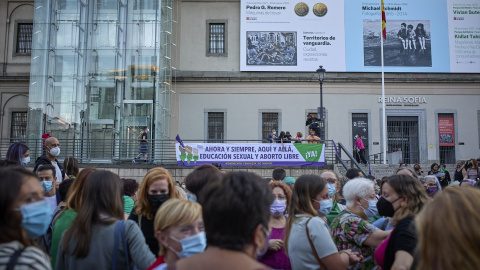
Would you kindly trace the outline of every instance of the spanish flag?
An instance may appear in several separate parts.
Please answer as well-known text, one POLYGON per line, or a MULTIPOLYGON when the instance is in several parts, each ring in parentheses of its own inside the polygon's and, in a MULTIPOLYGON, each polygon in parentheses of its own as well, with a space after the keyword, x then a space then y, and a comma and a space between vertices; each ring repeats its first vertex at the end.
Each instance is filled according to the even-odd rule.
POLYGON ((384 2, 385 1, 381 0, 381 6, 382 22, 382 35, 384 40, 386 40, 386 18, 385 13, 384 2))

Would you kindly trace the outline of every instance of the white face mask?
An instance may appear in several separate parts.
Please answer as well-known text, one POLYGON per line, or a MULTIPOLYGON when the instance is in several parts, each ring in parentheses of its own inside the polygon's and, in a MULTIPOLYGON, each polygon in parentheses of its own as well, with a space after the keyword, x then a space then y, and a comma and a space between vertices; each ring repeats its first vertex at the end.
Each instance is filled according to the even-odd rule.
POLYGON ((60 148, 58 147, 54 147, 56 148, 51 148, 49 152, 51 155, 55 157, 59 155, 60 153, 60 148))

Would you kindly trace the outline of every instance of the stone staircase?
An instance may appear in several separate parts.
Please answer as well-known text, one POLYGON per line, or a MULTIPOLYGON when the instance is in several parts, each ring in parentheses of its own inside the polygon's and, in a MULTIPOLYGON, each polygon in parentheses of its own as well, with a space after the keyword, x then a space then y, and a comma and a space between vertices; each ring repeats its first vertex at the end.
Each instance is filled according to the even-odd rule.
MULTIPOLYGON (((371 174, 378 179, 380 179, 385 176, 389 176, 395 173, 399 166, 398 164, 371 164, 370 166, 371 174)), ((335 172, 342 176, 345 175, 346 170, 339 164, 335 164, 334 167, 335 172)), ((456 168, 456 164, 446 164, 446 169, 450 174, 452 178, 456 168)), ((431 164, 420 164, 421 170, 427 175, 430 168, 431 164)), ((369 167, 368 166, 361 165, 361 168, 366 172, 367 176, 369 172, 369 167)), ((408 164, 407 167, 413 170, 413 164, 408 164)))

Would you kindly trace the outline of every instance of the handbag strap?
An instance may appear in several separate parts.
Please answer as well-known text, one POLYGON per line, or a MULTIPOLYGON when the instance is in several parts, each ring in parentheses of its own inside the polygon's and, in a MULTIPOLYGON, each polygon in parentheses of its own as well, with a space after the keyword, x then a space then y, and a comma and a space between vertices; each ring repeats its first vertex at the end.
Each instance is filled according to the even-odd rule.
POLYGON ((119 237, 121 237, 124 250, 125 254, 127 269, 131 268, 130 267, 129 262, 129 255, 127 247, 125 232, 125 227, 124 220, 118 220, 115 226, 114 241, 114 247, 113 260, 112 269, 115 270, 117 269, 118 260, 119 246, 119 237))
POLYGON ((22 248, 17 250, 11 256, 7 266, 6 270, 13 270, 21 254, 25 249, 26 248, 22 248))
POLYGON ((328 270, 326 266, 322 263, 317 253, 314 245, 310 237, 309 231, 308 224, 313 217, 310 217, 305 224, 307 237, 312 250, 314 255, 316 259, 319 264, 321 270, 324 269, 324 270, 328 270))
POLYGON ((124 220, 120 220, 119 222, 123 225, 120 228, 120 230, 123 246, 125 254, 127 269, 130 269, 129 258, 128 246, 127 246, 125 230, 125 222, 124 220))

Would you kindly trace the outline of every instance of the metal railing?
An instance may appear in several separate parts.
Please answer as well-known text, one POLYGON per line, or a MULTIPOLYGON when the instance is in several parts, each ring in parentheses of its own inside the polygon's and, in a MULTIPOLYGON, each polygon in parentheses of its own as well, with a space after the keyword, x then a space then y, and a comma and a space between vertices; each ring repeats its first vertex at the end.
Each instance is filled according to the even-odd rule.
MULTIPOLYGON (((140 143, 139 139, 59 139, 61 152, 57 158, 61 163, 67 157, 74 157, 82 164, 90 164, 94 163, 103 164, 113 164, 132 163, 139 153, 140 143)), ((148 163, 152 164, 171 165, 176 165, 177 163, 175 144, 177 141, 173 139, 158 139, 160 140, 149 139, 147 144, 148 146, 148 163)), ((39 139, 0 138, 0 159, 4 159, 8 149, 12 143, 20 142, 26 144, 30 149, 31 165, 40 156, 45 154, 43 148, 43 141, 39 139)), ((332 140, 320 141, 325 144, 325 165, 330 166, 336 163, 335 150, 335 146, 332 140)), ((262 140, 223 140, 219 142, 219 140, 183 140, 184 144, 193 143, 264 143, 262 140)), ((142 156, 139 160, 143 160, 142 156)))
POLYGON ((336 153, 336 161, 341 164, 344 168, 346 170, 350 169, 351 168, 355 168, 355 167, 361 171, 365 175, 367 175, 363 169, 356 160, 353 156, 342 143, 337 143, 338 147, 336 153), (342 151, 348 157, 344 160, 342 157, 342 151))
MULTIPOLYGON (((383 152, 379 153, 369 155, 368 159, 370 164, 383 164, 383 152)), ((387 162, 388 164, 388 160, 387 158, 387 162)))

